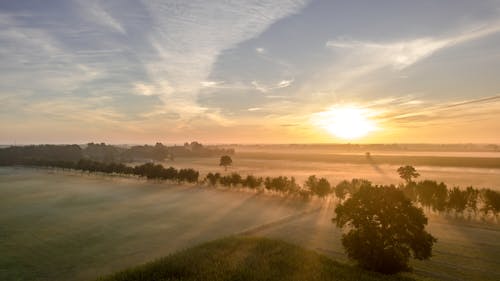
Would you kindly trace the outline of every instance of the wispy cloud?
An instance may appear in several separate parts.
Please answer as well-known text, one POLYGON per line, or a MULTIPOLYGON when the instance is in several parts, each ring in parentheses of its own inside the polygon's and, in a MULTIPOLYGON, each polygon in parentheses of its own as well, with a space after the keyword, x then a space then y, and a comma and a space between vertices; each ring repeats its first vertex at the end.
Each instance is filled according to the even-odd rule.
POLYGON ((474 99, 470 99, 461 101, 443 102, 436 104, 435 102, 418 100, 418 102, 404 101, 394 103, 390 106, 386 106, 384 112, 378 118, 380 122, 391 123, 396 123, 400 126, 409 126, 413 127, 424 126, 428 126, 432 124, 449 122, 453 120, 459 120, 464 123, 469 121, 488 116, 500 115, 500 94, 493 96, 485 97, 474 99))
POLYGON ((390 42, 381 42, 359 41, 340 39, 327 41, 326 46, 330 48, 343 50, 349 52, 345 55, 356 59, 356 62, 361 63, 365 66, 364 70, 369 71, 388 66, 398 70, 403 69, 412 65, 442 49, 447 48, 470 41, 494 34, 500 31, 500 23, 494 23, 477 27, 471 28, 453 36, 432 38, 432 37, 420 38, 390 42))
POLYGON ((294 79, 285 80, 287 79, 283 80, 282 80, 272 85, 265 85, 256 81, 252 81, 251 83, 255 88, 257 90, 263 93, 266 93, 273 90, 289 87, 294 81, 294 79))
POLYGON ((124 34, 126 33, 126 31, 120 22, 109 13, 98 0, 89 0, 79 2, 81 8, 85 13, 87 18, 88 18, 94 22, 111 29, 117 32, 124 34))
POLYGON ((255 111, 259 111, 263 109, 259 107, 254 107, 252 108, 248 108, 247 110, 251 112, 255 111))
POLYGON ((219 1, 210 2, 204 1, 145 1, 145 4, 153 18, 154 23, 153 32, 150 36, 150 43, 159 55, 152 60, 147 60, 146 65, 151 83, 157 84, 167 80, 176 95, 182 95, 182 103, 191 103, 190 108, 195 108, 194 112, 188 112, 185 107, 179 106, 171 92, 159 92, 158 96, 162 99, 166 106, 177 108, 183 117, 192 118, 205 110, 197 104, 197 96, 201 87, 216 86, 212 83, 205 83, 213 64, 221 52, 234 46, 240 42, 257 36, 278 19, 285 17, 300 10, 307 1, 282 0, 267 3, 260 1, 233 2, 219 1), (214 16, 214 14, 223 14, 223 17, 214 16))

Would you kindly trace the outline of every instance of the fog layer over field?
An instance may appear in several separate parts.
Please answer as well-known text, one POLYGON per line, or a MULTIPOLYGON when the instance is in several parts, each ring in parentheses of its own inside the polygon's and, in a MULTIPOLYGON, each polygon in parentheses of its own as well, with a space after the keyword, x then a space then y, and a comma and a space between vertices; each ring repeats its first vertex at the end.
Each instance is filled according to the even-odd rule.
POLYGON ((64 280, 75 275, 74 280, 83 280, 140 263, 198 243, 233 234, 273 221, 310 208, 309 204, 301 204, 290 200, 264 197, 258 197, 252 193, 227 192, 196 188, 178 187, 163 183, 146 182, 135 179, 129 179, 50 173, 44 170, 0 168, 0 266, 0 280, 64 280))
MULTIPOLYGON (((361 178, 369 180, 377 184, 397 184, 403 182, 396 171, 400 166, 409 164, 414 166, 421 175, 417 180, 428 179, 445 182, 449 187, 458 186, 462 187, 471 186, 479 188, 490 188, 494 190, 500 190, 500 167, 461 167, 456 165, 472 162, 482 158, 450 156, 442 157, 435 151, 436 156, 430 156, 431 151, 418 157, 425 157, 421 161, 425 163, 435 159, 451 166, 429 165, 416 165, 400 159, 403 155, 391 154, 390 161, 394 161, 398 164, 384 164, 380 159, 380 155, 376 152, 371 154, 369 159, 364 153, 351 153, 346 158, 340 159, 339 154, 330 155, 314 151, 306 152, 302 151, 298 152, 288 149, 286 150, 277 150, 273 152, 257 151, 250 151, 237 152, 232 158, 234 163, 228 172, 237 172, 243 175, 252 174, 259 176, 294 176, 300 184, 310 175, 315 175, 327 178, 331 183, 335 184, 343 180, 349 180, 353 178, 361 178)), ((166 161, 161 163, 165 166, 173 166, 177 168, 193 168, 200 171, 202 175, 210 172, 223 171, 217 167, 219 159, 215 157, 208 157, 204 158, 180 158, 173 161, 166 161)), ((490 154, 487 158, 499 162, 500 158, 494 157, 490 154)), ((413 160, 411 155, 409 161, 413 160)))
MULTIPOLYGON (((295 200, 261 194, 186 186, 177 186, 163 182, 154 182, 122 177, 107 177, 91 174, 20 168, 0 168, 0 280, 84 280, 150 260, 198 243, 233 234, 265 235, 291 241, 341 260, 346 260, 340 242, 341 232, 329 221, 333 215, 333 202, 316 200, 308 203, 295 200)), ((486 225, 439 218, 431 218, 430 230, 438 239, 433 258, 428 262, 415 263, 416 271, 431 276, 452 280, 498 280, 500 276, 496 269, 500 245, 500 228, 496 225, 486 225)))

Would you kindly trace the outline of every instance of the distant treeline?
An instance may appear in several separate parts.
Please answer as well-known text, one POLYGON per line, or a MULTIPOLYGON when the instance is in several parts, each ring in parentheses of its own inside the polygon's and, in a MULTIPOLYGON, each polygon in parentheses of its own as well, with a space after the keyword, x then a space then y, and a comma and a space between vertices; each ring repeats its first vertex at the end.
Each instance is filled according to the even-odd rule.
POLYGON ((17 165, 30 164, 35 161, 57 161, 76 162, 81 159, 85 159, 107 163, 117 163, 155 160, 153 161, 173 160, 177 157, 195 157, 218 156, 229 154, 234 154, 234 150, 214 147, 206 147, 196 141, 190 143, 186 143, 182 146, 166 146, 161 143, 157 143, 153 146, 147 145, 127 147, 123 147, 111 145, 90 143, 82 147, 78 145, 43 145, 13 146, 0 149, 0 165, 17 165))
MULTIPOLYGON (((193 169, 182 169, 178 170, 172 167, 165 168, 160 164, 148 163, 132 167, 119 163, 105 163, 82 159, 77 162, 55 161, 33 161, 29 165, 51 167, 112 174, 134 175, 150 179, 167 180, 178 182, 199 183, 206 184, 213 187, 220 186, 231 188, 247 188, 255 190, 266 191, 284 195, 306 199, 316 196, 321 198, 331 195, 342 201, 356 193, 362 186, 373 187, 388 187, 383 185, 374 185, 368 180, 360 179, 344 180, 333 187, 326 178, 318 178, 314 175, 309 176, 303 185, 298 184, 294 177, 279 176, 275 177, 257 177, 253 175, 243 176, 234 172, 225 176, 218 173, 208 173, 203 179, 199 179, 199 172, 193 169)), ((417 182, 411 182, 397 186, 411 200, 416 204, 433 211, 460 214, 476 215, 481 214, 485 216, 491 215, 497 218, 500 211, 500 193, 490 189, 477 189, 470 186, 463 190, 458 187, 448 188, 446 184, 430 180, 425 180, 417 182)), ((394 184, 388 186, 394 188, 394 184)))

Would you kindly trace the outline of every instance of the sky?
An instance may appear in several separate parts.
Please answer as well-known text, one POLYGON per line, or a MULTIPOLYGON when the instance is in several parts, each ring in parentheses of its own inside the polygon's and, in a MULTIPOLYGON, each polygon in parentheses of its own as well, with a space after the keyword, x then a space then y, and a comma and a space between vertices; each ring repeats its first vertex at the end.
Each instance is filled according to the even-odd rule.
POLYGON ((93 141, 112 143, 181 143, 194 140, 209 143, 500 143, 500 0, 442 0, 398 1, 271 0, 224 1, 96 0, 0 1, 0 143, 85 143, 93 141), (336 133, 339 125, 345 134, 336 133))

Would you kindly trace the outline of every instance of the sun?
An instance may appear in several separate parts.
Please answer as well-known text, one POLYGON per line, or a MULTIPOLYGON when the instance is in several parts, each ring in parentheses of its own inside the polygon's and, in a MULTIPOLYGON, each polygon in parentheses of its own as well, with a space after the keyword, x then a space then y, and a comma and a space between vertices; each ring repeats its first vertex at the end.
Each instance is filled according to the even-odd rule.
POLYGON ((328 110, 314 114, 312 120, 315 125, 325 130, 336 137, 348 140, 352 140, 361 138, 373 131, 377 129, 377 127, 374 121, 370 119, 374 114, 367 109, 354 106, 332 106, 328 110))

